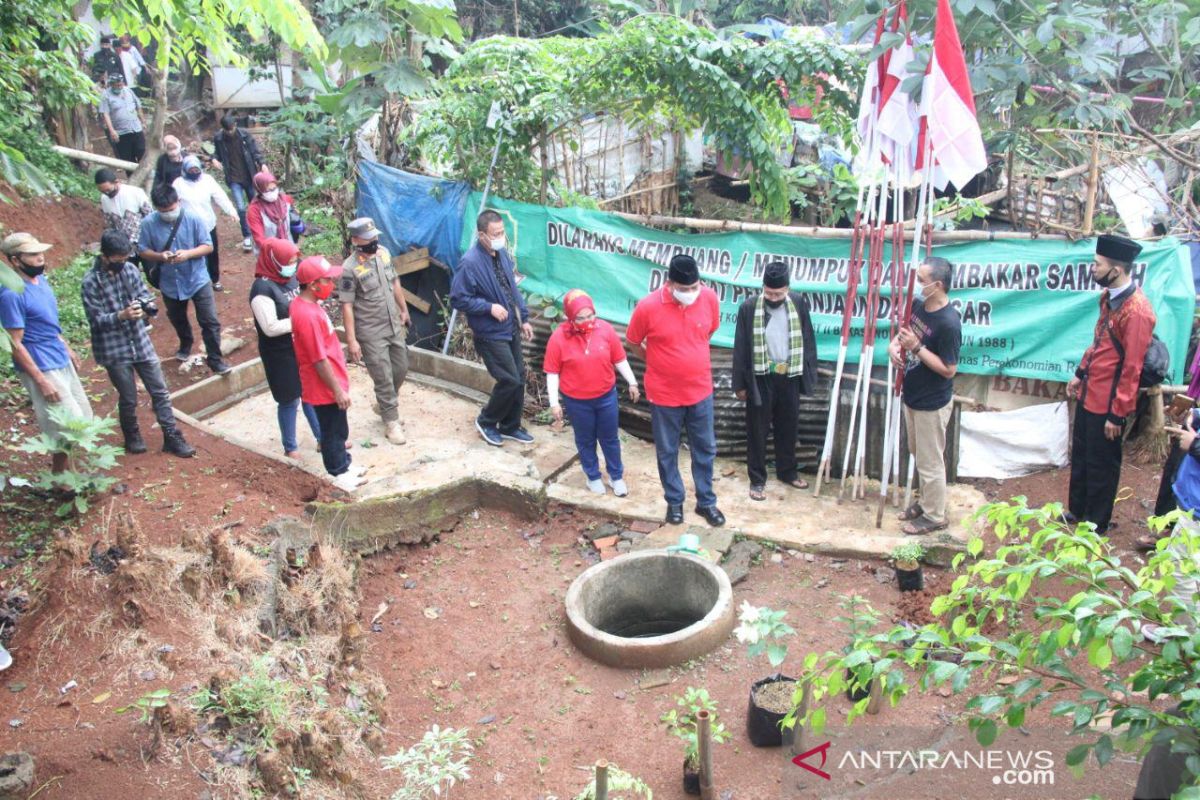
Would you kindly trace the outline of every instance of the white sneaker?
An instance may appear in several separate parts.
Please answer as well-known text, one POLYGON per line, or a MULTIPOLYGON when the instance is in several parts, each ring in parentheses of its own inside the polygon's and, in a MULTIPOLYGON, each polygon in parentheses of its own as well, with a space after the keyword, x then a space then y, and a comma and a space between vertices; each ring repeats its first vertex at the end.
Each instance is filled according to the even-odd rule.
POLYGON ((245 252, 252 252, 253 248, 253 241, 252 237, 245 237, 242 242, 242 250, 245 252))
POLYGON ((614 495, 618 497, 624 497, 628 495, 628 487, 623 479, 612 480, 611 485, 614 495))
POLYGON ((333 481, 333 485, 339 489, 346 492, 351 493, 359 487, 365 482, 360 473, 355 473, 352 469, 336 477, 333 481))
POLYGON ((385 437, 392 445, 402 445, 406 443, 406 438, 402 427, 399 421, 392 421, 385 424, 385 437))
POLYGON ((607 492, 605 486, 601 479, 587 480, 587 488, 592 492, 596 494, 603 495, 607 492))

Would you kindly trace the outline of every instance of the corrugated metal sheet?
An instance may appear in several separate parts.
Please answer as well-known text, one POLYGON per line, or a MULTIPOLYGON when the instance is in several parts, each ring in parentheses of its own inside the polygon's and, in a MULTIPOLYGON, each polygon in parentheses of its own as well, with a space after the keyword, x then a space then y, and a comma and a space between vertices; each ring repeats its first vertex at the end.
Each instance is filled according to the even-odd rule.
MULTIPOLYGON (((732 349, 712 347, 711 354, 715 390, 714 405, 715 427, 718 452, 722 456, 745 460, 746 452, 745 404, 737 399, 731 388, 732 349)), ((815 472, 827 424, 832 378, 822 377, 813 396, 801 397, 797 455, 804 468, 815 472)), ((873 386, 869 400, 866 464, 868 475, 879 478, 883 447, 885 389, 873 386)), ((650 407, 644 396, 638 404, 631 403, 623 390, 620 395, 621 427, 631 434, 646 440, 651 440, 650 407)), ((848 365, 849 374, 842 382, 833 470, 833 475, 839 476, 843 456, 840 444, 845 442, 854 387, 855 365, 848 365)), ((558 322, 537 318, 531 321, 535 332, 534 340, 524 345, 525 357, 531 369, 541 370, 548 337, 558 322)), ((947 459, 949 479, 956 478, 958 415, 957 406, 947 433, 947 459)), ((640 383, 645 371, 645 364, 640 355, 626 348, 630 363, 640 383)), ((902 441, 901 462, 903 472, 907 463, 907 444, 902 441)), ((619 335, 624 338, 626 326, 613 323, 619 335)), ((886 378, 885 368, 876 368, 876 378, 886 378)), ((822 362, 822 366, 833 370, 833 365, 822 362)))

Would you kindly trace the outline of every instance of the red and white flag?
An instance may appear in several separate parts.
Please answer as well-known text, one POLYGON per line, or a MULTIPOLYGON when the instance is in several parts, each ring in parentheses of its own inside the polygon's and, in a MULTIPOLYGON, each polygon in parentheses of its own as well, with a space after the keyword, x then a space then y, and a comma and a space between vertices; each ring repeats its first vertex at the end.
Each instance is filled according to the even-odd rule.
MULTIPOLYGON (((886 67, 880 90, 880 109, 877 123, 881 140, 880 148, 884 156, 897 172, 901 182, 905 182, 913 167, 914 140, 917 132, 919 113, 909 94, 902 89, 902 82, 907 76, 907 68, 915 56, 910 37, 906 34, 904 42, 886 53, 886 67)), ((894 33, 906 26, 906 6, 902 1, 898 6, 890 29, 894 33)))
MULTIPOLYGON (((873 140, 873 132, 877 123, 879 110, 879 90, 885 68, 882 56, 868 65, 860 98, 860 106, 857 119, 857 130, 861 144, 859 152, 861 156, 872 148, 873 140)), ((878 46, 884 31, 884 20, 882 14, 877 23, 873 45, 878 46)))
POLYGON ((987 166, 987 158, 978 121, 967 69, 949 0, 939 0, 936 20, 933 51, 922 87, 922 126, 917 163, 919 169, 925 166, 927 147, 931 150, 935 168, 933 184, 943 190, 949 181, 960 189, 987 166))

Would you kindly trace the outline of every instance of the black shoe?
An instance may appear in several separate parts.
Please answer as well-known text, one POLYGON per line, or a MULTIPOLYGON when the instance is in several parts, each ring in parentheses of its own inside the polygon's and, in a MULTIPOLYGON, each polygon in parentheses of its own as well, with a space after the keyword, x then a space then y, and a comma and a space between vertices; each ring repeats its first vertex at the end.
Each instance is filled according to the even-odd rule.
POLYGON ((227 361, 222 360, 218 363, 209 365, 213 373, 219 376, 225 376, 232 372, 233 368, 227 361))
POLYGON ((181 458, 189 458, 195 455, 195 448, 188 444, 181 433, 177 431, 172 431, 164 434, 163 452, 171 454, 181 458))
POLYGON ((147 446, 139 431, 136 430, 125 434, 124 439, 124 449, 127 454, 142 454, 147 452, 147 446))
POLYGON ((507 432, 501 430, 500 434, 503 438, 513 440, 522 443, 530 443, 534 442, 534 438, 527 430, 522 427, 507 432))
POLYGON ((709 525, 713 527, 720 527, 724 525, 726 521, 725 517, 715 505, 710 507, 695 507, 696 513, 705 518, 709 525))
POLYGON ((665 520, 667 524, 682 524, 684 520, 682 505, 668 505, 667 514, 666 512, 665 520))

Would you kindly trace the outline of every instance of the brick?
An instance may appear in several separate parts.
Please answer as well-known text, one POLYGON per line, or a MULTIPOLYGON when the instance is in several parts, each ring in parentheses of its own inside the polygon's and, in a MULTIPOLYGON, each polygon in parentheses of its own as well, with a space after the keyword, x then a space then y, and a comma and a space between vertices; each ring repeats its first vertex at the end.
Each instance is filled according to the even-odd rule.
POLYGON ((619 535, 612 535, 599 538, 593 539, 592 544, 602 551, 605 549, 615 548, 616 545, 619 539, 619 535))

